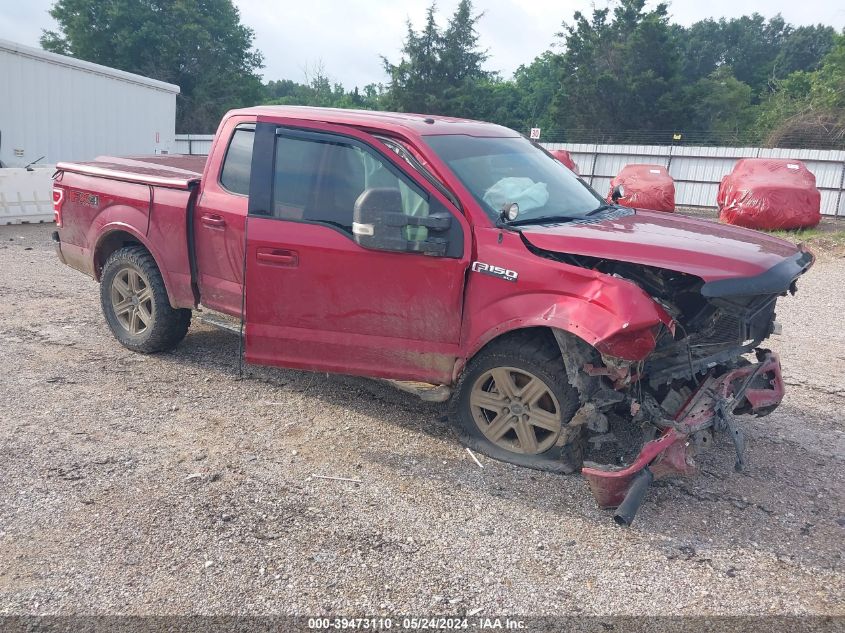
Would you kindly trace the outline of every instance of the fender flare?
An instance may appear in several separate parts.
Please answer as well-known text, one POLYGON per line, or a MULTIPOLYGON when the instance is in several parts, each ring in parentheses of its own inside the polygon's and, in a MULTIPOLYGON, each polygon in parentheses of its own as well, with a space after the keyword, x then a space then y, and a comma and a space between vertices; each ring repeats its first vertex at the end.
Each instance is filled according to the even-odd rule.
MULTIPOLYGON (((535 327, 543 327, 568 333, 605 353, 632 361, 642 360, 653 350, 657 331, 662 324, 673 330, 674 326, 670 315, 635 285, 643 300, 618 303, 629 309, 629 314, 613 312, 597 302, 581 296, 543 293, 532 295, 511 296, 497 303, 496 308, 506 313, 523 315, 507 317, 496 323, 471 340, 465 348, 466 352, 458 360, 453 371, 453 382, 457 380, 466 363, 496 338, 517 330, 535 327)), ((627 298, 635 299, 636 295, 627 298)))
POLYGON ((100 282, 102 270, 97 265, 98 255, 101 251, 104 243, 110 235, 120 232, 129 234, 141 244, 152 256, 160 273, 172 307, 176 308, 173 301, 172 281, 168 272, 161 265, 161 255, 146 237, 132 225, 119 220, 114 220, 98 227, 95 244, 91 251, 91 268, 95 280, 100 282))
POLYGON ((539 327, 561 330, 577 337, 592 346, 599 340, 597 335, 586 327, 573 324, 568 320, 549 320, 536 317, 532 318, 514 318, 497 325, 489 329, 480 337, 474 341, 467 355, 467 359, 472 358, 488 344, 499 337, 518 330, 539 327))

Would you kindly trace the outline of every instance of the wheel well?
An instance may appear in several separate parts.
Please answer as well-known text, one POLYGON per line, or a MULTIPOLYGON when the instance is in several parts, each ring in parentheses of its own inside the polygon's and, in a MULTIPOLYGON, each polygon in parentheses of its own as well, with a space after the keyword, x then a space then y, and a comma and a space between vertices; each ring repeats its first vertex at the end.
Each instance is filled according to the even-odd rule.
POLYGON ((96 249, 94 257, 94 270, 95 278, 99 281, 104 264, 114 252, 126 246, 134 245, 138 245, 148 250, 136 237, 129 233, 124 231, 113 231, 104 237, 99 243, 96 249))
POLYGON ((475 356, 489 349, 512 341, 527 342, 531 341, 552 347, 554 349, 559 350, 554 334, 551 328, 547 327, 537 326, 517 329, 508 331, 497 336, 488 342, 476 352, 475 356))
POLYGON ((581 349, 592 350, 591 346, 577 336, 565 331, 545 326, 533 326, 508 331, 496 336, 479 349, 463 363, 456 368, 453 383, 457 381, 471 359, 489 349, 515 340, 522 343, 532 343, 553 349, 567 364, 567 354, 564 349, 564 341, 574 346, 575 350, 581 349))

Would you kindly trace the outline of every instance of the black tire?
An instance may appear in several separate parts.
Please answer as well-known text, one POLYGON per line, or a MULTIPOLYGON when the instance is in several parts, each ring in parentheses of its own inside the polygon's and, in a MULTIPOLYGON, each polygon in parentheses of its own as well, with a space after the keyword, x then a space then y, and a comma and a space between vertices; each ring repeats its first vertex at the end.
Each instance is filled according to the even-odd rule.
POLYGON ((515 452, 493 442, 485 436, 475 419, 470 401, 474 386, 493 369, 508 368, 526 372, 541 380, 556 399, 562 429, 569 422, 580 405, 578 394, 568 381, 560 350, 553 338, 532 332, 525 335, 516 335, 491 344, 470 361, 459 380, 449 404, 449 416, 467 446, 495 459, 534 469, 568 474, 580 469, 582 464, 583 440, 581 431, 573 434, 561 447, 558 432, 551 447, 534 454, 515 452))
MULTIPOLYGON (((114 336, 122 345, 131 350, 143 353, 153 353, 173 349, 186 335, 190 324, 192 312, 190 309, 174 309, 170 304, 167 292, 160 272, 152 256, 143 246, 135 245, 121 248, 113 253, 105 263, 101 277, 100 294, 102 310, 106 320, 114 336), (113 293, 122 291, 114 287, 115 279, 118 275, 130 275, 135 279, 140 278, 144 285, 142 292, 146 298, 144 313, 150 322, 144 324, 143 330, 133 333, 126 323, 125 309, 118 317, 113 293)), ((136 292, 135 299, 140 295, 136 292)))

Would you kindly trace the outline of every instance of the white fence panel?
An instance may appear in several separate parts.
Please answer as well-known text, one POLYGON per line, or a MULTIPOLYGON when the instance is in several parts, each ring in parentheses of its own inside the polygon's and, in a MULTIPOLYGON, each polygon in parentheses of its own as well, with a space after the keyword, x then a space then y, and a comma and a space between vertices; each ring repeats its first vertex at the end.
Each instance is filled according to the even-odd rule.
POLYGON ((210 151, 214 135, 182 134, 184 135, 176 135, 175 140, 175 153, 181 154, 208 155, 210 151))
POLYGON ((581 176, 603 195, 608 192, 610 179, 627 164, 636 163, 658 164, 668 168, 676 183, 676 203, 682 206, 715 207, 718 188, 722 178, 730 172, 739 159, 753 157, 792 158, 802 160, 815 176, 821 195, 821 211, 826 215, 845 217, 845 151, 805 149, 664 146, 545 143, 548 150, 565 149, 569 151, 578 165, 581 176))
POLYGON ((591 186, 600 194, 605 197, 610 191, 610 186, 611 178, 601 177, 594 177, 591 186))
POLYGON ((8 168, 0 169, 0 225, 26 223, 52 222, 54 218, 52 203, 52 175, 55 167, 46 168, 42 167, 31 171, 21 168, 8 168))
POLYGON ((718 190, 718 184, 706 182, 682 182, 676 181, 675 185, 676 189, 676 204, 679 206, 688 206, 692 207, 701 206, 710 206, 715 207, 718 190), (712 201, 712 204, 701 204, 701 201, 712 201))

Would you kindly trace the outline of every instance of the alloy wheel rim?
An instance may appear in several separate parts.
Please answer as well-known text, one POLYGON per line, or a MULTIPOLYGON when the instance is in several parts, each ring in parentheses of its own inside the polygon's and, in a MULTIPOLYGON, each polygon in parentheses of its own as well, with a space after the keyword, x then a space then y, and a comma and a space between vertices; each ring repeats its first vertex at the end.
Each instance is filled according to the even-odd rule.
POLYGON ((554 445, 561 432, 561 410, 558 400, 544 381, 528 371, 511 367, 498 367, 485 372, 475 381, 470 396, 470 406, 475 423, 486 438, 497 446, 514 453, 532 455, 545 452, 554 445))
POLYGON ((154 311, 152 289, 146 277, 134 268, 127 267, 120 270, 113 279, 111 287, 111 299, 113 311, 117 320, 126 331, 133 335, 143 334, 152 324, 154 311))

